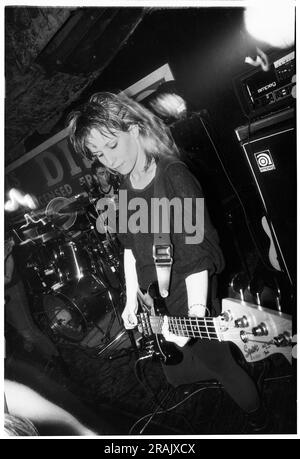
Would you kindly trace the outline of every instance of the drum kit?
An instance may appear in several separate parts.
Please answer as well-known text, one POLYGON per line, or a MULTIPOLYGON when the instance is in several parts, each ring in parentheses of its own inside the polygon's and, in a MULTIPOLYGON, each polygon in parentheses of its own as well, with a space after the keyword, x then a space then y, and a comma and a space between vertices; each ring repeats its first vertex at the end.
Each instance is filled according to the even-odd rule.
POLYGON ((108 232, 101 234, 97 232, 95 222, 98 216, 95 201, 83 194, 70 198, 58 197, 49 202, 45 210, 31 215, 26 214, 26 223, 18 228, 19 245, 25 248, 26 258, 27 283, 31 294, 40 298, 42 307, 52 331, 64 339, 75 342, 81 342, 87 335, 91 329, 95 327, 102 331, 106 341, 110 339, 111 325, 106 328, 102 324, 112 323, 111 316, 122 326, 119 310, 124 294, 124 283, 121 248, 116 235, 108 232))

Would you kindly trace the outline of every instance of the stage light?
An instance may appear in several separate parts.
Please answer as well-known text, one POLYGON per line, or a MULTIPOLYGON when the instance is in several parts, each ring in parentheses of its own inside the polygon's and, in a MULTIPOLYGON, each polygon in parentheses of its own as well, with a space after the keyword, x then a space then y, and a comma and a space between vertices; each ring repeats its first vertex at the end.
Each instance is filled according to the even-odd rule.
POLYGON ((295 37, 295 8, 293 2, 287 0, 283 1, 269 0, 271 1, 255 2, 251 4, 245 9, 244 16, 245 25, 247 30, 253 37, 274 47, 281 48, 288 48, 294 45, 295 37))
POLYGON ((150 102, 151 107, 157 112, 164 117, 169 118, 167 117, 178 119, 185 115, 186 111, 186 104, 182 97, 174 93, 164 93, 166 94, 161 94, 157 96, 157 97, 154 101, 150 102))
POLYGON ((37 208, 36 201, 34 197, 29 194, 24 194, 15 188, 12 188, 8 193, 9 200, 4 204, 4 207, 5 211, 12 212, 16 210, 21 206, 26 207, 32 210, 37 208))

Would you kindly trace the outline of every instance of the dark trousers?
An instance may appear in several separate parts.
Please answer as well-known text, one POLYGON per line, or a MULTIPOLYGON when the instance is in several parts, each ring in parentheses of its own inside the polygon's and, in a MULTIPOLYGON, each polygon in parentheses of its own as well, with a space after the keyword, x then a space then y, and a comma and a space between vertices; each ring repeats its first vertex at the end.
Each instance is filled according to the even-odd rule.
POLYGON ((254 411, 260 407, 260 399, 256 385, 244 369, 239 366, 233 357, 228 343, 215 341, 200 340, 189 346, 187 345, 181 349, 184 355, 184 359, 180 364, 172 366, 163 366, 165 374, 169 383, 176 387, 180 385, 215 379, 219 381, 223 386, 226 391, 242 410, 249 413, 254 411))

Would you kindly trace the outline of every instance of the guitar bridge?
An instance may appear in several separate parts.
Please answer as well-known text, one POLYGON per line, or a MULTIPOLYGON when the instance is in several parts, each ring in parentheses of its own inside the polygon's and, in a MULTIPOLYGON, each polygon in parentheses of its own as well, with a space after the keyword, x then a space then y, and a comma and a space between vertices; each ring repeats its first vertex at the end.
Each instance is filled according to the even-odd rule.
POLYGON ((143 338, 141 341, 140 351, 140 355, 139 360, 145 360, 143 359, 153 358, 155 355, 156 353, 154 340, 143 337, 143 338))

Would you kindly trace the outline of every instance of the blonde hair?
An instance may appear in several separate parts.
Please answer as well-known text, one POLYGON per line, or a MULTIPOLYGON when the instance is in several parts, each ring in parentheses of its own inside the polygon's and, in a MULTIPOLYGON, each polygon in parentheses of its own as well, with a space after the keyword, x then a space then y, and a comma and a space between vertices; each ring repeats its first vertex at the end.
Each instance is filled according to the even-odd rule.
POLYGON ((159 155, 175 157, 179 155, 177 147, 169 129, 162 120, 142 105, 123 93, 117 94, 106 92, 100 92, 91 96, 88 102, 82 105, 76 110, 70 113, 67 119, 67 124, 70 130, 70 140, 75 151, 90 160, 94 159, 88 147, 87 142, 91 129, 95 128, 103 135, 107 135, 108 132, 115 136, 115 131, 120 131, 127 132, 133 126, 138 126, 139 132, 139 138, 141 145, 144 149, 147 159, 145 168, 147 169, 151 163, 153 158, 157 161, 159 155))

